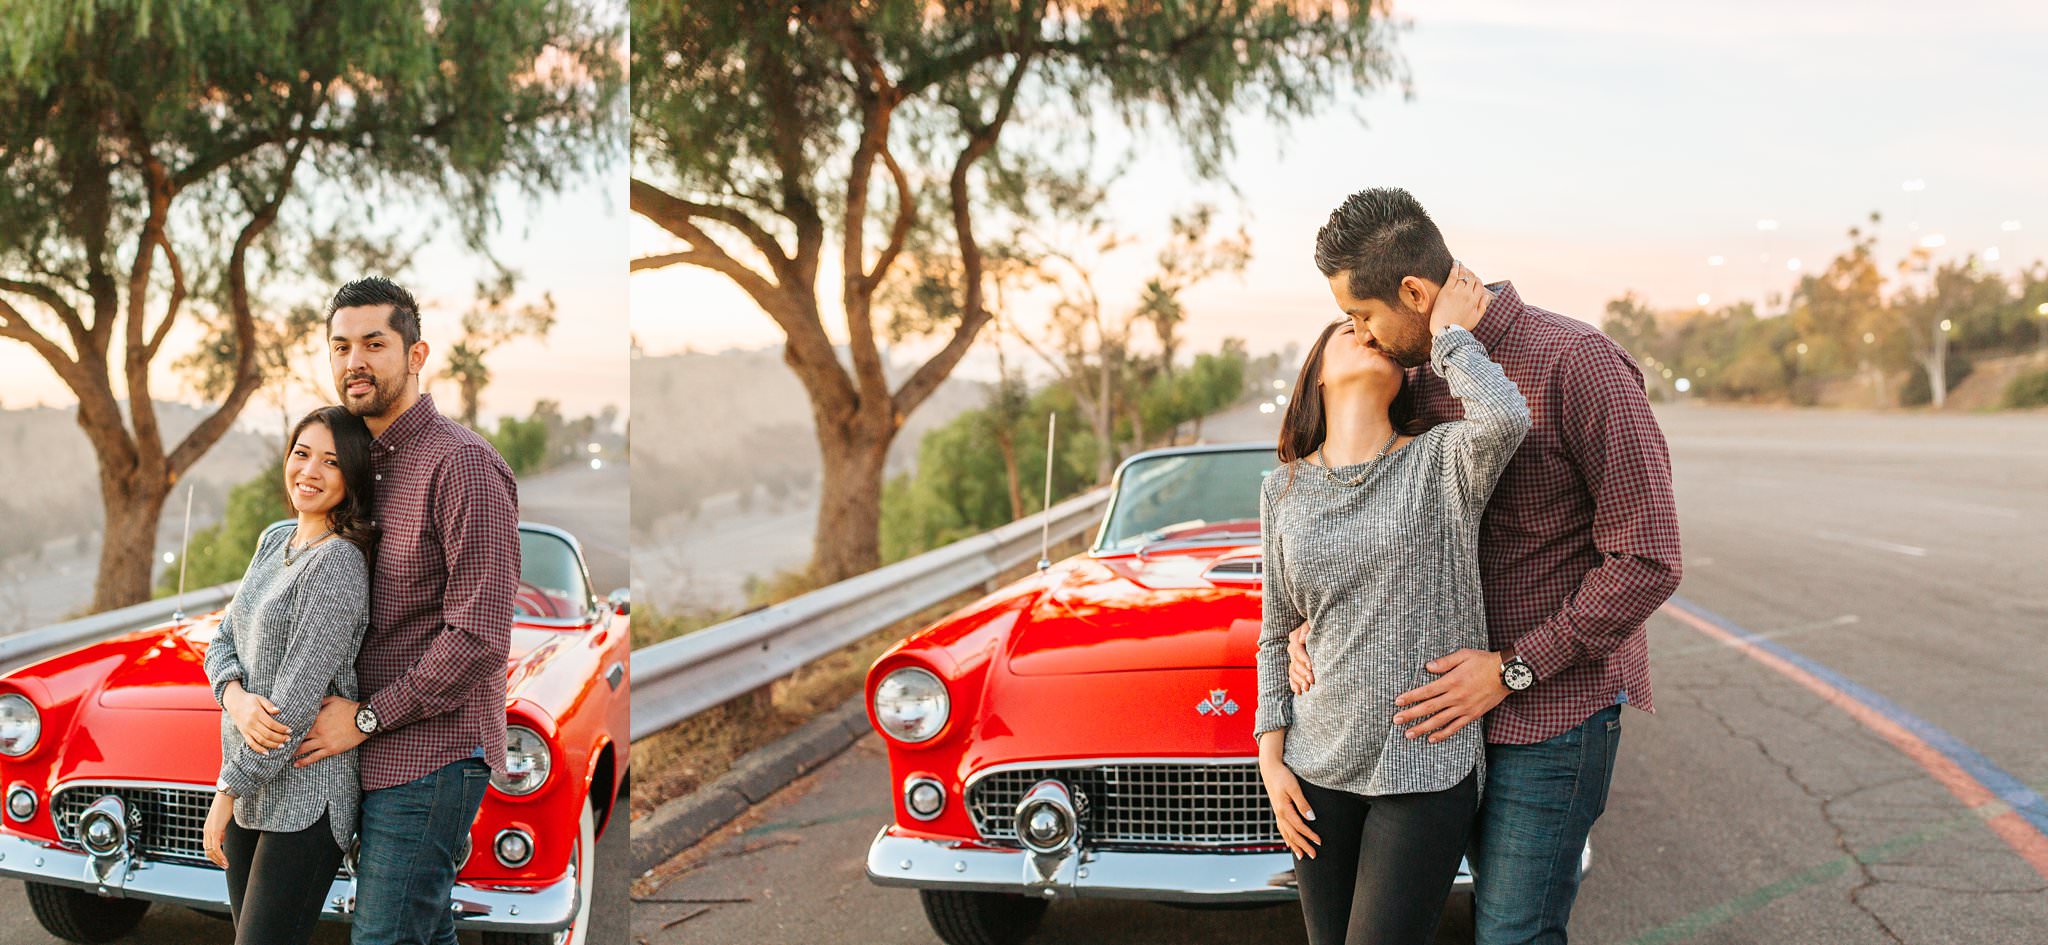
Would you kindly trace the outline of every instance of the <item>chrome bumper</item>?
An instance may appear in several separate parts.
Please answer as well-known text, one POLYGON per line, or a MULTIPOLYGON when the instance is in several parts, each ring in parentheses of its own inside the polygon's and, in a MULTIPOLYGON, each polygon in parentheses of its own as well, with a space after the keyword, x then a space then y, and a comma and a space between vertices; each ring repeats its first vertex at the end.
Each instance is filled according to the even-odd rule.
MULTIPOLYGON (((0 835, 0 876, 79 889, 106 897, 148 900, 224 912, 229 906, 224 872, 216 868, 182 863, 134 860, 105 864, 109 869, 97 869, 87 853, 14 836, 0 835)), ((518 932, 549 932, 568 927, 579 909, 580 888, 573 871, 562 880, 540 888, 483 886, 457 883, 449 906, 456 916, 458 929, 518 932)), ((321 916, 325 920, 347 922, 353 918, 354 880, 337 878, 330 888, 321 916)))
MULTIPOLYGON (((868 852, 866 870, 870 880, 879 885, 1021 894, 1041 898, 1120 898, 1167 902, 1211 903, 1295 900, 1294 856, 1284 851, 1255 853, 1097 851, 1084 848, 1050 863, 1024 850, 897 836, 886 826, 877 835, 868 852)), ((1468 864, 1461 862, 1453 890, 1470 892, 1472 879, 1468 864)))

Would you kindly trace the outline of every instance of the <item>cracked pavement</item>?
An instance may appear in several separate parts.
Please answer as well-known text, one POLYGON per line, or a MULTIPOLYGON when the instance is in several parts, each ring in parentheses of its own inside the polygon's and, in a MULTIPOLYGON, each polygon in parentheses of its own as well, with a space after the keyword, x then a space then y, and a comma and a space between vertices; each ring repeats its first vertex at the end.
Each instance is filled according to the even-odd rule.
MULTIPOLYGON (((2048 547, 2048 414, 1950 416, 1678 407, 1659 410, 1673 450, 1688 566, 1684 596, 1829 668, 1948 731, 2039 792, 2048 783, 2048 587, 2040 578, 2048 547)), ((1593 834, 1597 857, 1574 911, 1573 941, 1585 943, 2035 945, 2048 940, 2048 882, 1916 763, 1827 700, 1671 617, 1659 615, 1649 627, 1660 713, 1627 712, 1610 806, 1593 834)), ((870 886, 860 872, 865 846, 886 813, 886 763, 873 735, 640 884, 641 901, 633 910, 635 943, 936 942, 911 891, 870 886)), ((1301 942, 1294 906, 1223 912, 1115 902, 1057 903, 1033 942, 1301 942)))

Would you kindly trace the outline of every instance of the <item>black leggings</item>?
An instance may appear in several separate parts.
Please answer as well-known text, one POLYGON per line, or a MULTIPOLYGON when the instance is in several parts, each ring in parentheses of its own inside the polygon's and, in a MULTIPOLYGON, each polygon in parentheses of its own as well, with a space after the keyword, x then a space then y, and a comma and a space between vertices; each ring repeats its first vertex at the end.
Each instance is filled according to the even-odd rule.
POLYGON ((1315 859, 1296 858, 1296 876, 1310 945, 1430 945, 1470 835, 1477 807, 1476 773, 1443 791, 1369 797, 1298 781, 1315 817, 1308 825, 1321 839, 1315 859))
POLYGON ((334 839, 327 814, 323 816, 307 829, 290 832, 259 831, 242 828, 230 818, 224 842, 229 896, 237 945, 304 945, 310 938, 320 918, 322 906, 344 857, 334 839))

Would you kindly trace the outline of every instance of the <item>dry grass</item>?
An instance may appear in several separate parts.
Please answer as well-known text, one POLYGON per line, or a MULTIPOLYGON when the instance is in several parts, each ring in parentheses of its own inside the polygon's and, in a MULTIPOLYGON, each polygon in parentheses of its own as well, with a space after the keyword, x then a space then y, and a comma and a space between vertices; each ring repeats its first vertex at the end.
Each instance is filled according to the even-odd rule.
MULTIPOLYGON (((978 587, 835 651, 761 690, 699 714, 671 728, 634 743, 632 750, 635 763, 631 816, 637 819, 655 810, 663 802, 685 796, 728 771, 738 758, 789 733, 819 714, 860 693, 869 667, 887 647, 980 597, 985 591, 978 587)), ((1055 559, 1086 547, 1081 538, 1054 547, 1055 559)), ((1023 565, 1000 577, 998 585, 1031 574, 1032 565, 1023 565)))

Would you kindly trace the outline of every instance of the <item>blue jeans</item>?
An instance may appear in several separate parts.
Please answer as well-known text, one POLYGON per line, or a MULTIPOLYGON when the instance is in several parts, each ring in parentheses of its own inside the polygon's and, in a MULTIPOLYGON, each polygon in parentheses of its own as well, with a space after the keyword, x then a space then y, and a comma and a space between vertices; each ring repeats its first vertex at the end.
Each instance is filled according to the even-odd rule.
POLYGON ((361 806, 359 868, 352 945, 456 945, 451 894, 460 864, 455 860, 476 817, 491 774, 489 766, 481 759, 464 759, 408 783, 365 793, 361 806))
POLYGON ((1580 725, 1550 739, 1529 745, 1488 745, 1488 774, 1469 856, 1475 879, 1474 915, 1477 945, 1565 945, 1568 918, 1579 887, 1579 857, 1594 822, 1604 810, 1620 735, 1620 703, 1594 713, 1580 725))

